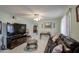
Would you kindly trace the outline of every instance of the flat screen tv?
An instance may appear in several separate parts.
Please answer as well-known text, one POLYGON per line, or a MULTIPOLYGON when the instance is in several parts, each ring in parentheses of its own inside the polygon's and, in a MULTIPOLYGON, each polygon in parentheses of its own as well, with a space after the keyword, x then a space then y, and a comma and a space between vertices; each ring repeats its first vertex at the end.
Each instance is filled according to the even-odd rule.
POLYGON ((0 35, 2 32, 2 22, 0 20, 0 35))
POLYGON ((22 34, 26 33, 26 24, 19 24, 15 23, 14 25, 15 33, 18 34, 22 34))
POLYGON ((19 33, 26 33, 26 26, 23 24, 21 24, 18 30, 19 33))
POLYGON ((14 33, 14 28, 13 24, 7 23, 7 35, 13 35, 14 33))
POLYGON ((26 32, 26 24, 21 24, 15 23, 13 24, 7 23, 7 35, 9 36, 21 34, 25 34, 26 32))

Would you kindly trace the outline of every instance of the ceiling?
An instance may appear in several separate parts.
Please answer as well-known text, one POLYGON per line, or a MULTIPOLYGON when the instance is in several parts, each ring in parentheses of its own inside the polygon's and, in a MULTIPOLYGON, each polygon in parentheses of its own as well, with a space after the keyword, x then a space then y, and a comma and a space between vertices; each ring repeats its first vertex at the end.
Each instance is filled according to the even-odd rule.
POLYGON ((64 15, 68 8, 68 5, 0 5, 0 11, 6 12, 12 15, 16 16, 23 17, 31 19, 33 19, 35 13, 36 14, 40 14, 38 15, 42 16, 42 18, 46 19, 46 18, 50 19, 58 17, 62 17, 64 15))

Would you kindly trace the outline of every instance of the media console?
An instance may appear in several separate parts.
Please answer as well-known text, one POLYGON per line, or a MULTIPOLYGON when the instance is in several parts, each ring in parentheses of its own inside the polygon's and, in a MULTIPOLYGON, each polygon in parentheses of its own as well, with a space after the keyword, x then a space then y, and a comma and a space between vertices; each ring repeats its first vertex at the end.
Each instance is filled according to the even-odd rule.
POLYGON ((14 24, 7 23, 7 28, 6 26, 7 32, 7 47, 8 49, 12 49, 20 45, 25 42, 26 42, 26 36, 27 38, 26 31, 26 24, 12 23, 14 24))
POLYGON ((7 47, 8 49, 12 49, 18 46, 27 41, 27 37, 26 39, 27 35, 23 35, 19 34, 18 35, 10 36, 7 37, 7 47))

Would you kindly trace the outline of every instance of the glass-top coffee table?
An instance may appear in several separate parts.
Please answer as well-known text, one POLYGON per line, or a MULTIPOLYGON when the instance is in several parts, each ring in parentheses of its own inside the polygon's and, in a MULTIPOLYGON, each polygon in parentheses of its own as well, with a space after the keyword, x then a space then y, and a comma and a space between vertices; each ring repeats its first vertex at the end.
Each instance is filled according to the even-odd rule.
POLYGON ((33 49, 37 49, 38 46, 37 41, 38 40, 33 39, 32 40, 28 40, 27 42, 26 49, 28 50, 33 49))

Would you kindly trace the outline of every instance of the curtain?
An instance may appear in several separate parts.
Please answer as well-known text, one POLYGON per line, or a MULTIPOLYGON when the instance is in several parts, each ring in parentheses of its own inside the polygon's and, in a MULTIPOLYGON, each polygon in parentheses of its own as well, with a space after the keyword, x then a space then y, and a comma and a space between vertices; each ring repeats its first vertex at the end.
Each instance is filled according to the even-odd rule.
POLYGON ((61 34, 63 34, 67 36, 70 36, 71 22, 71 10, 69 9, 68 11, 63 17, 61 21, 61 34))

